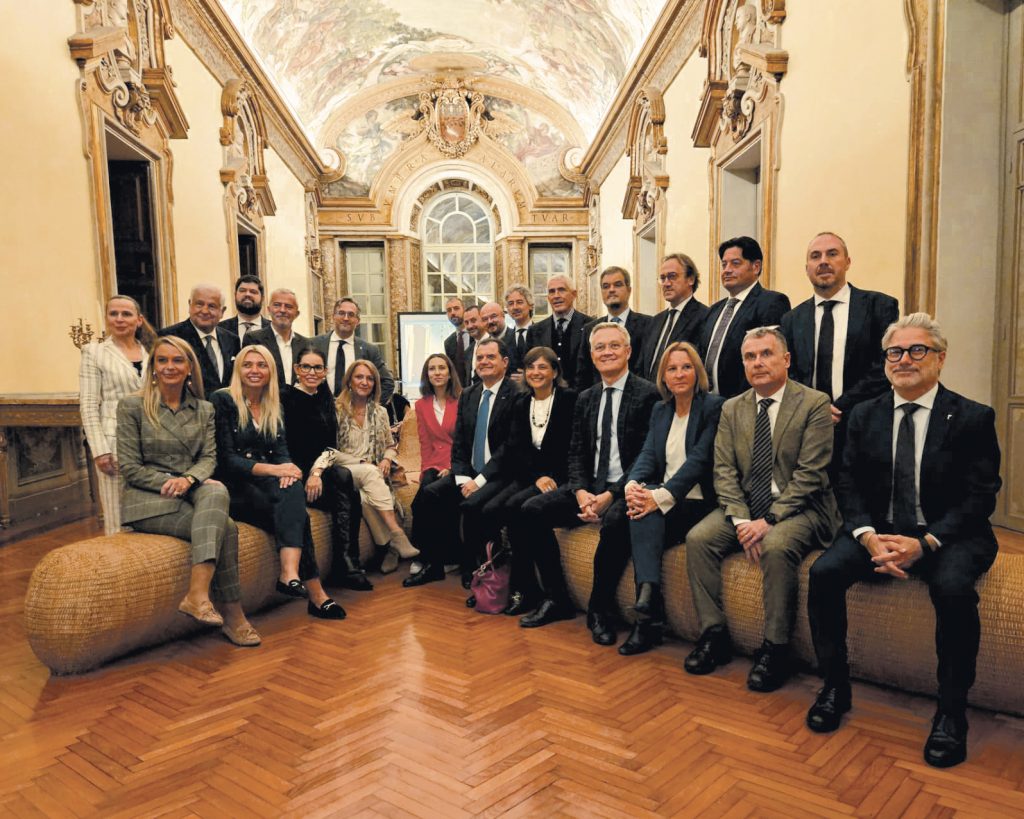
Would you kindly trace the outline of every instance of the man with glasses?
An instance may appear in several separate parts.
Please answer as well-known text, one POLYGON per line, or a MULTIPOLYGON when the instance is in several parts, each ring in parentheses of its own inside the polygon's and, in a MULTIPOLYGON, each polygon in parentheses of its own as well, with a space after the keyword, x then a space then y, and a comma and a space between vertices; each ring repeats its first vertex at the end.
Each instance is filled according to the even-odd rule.
POLYGON ((291 385, 295 378, 293 362, 297 360, 300 351, 310 343, 308 339, 292 330, 293 321, 301 314, 298 308, 296 294, 290 289, 278 288, 270 294, 271 325, 260 330, 250 330, 242 341, 242 347, 259 344, 268 348, 274 357, 277 366, 279 386, 291 385))
POLYGON ((846 643, 846 590, 856 582, 888 576, 904 582, 912 574, 927 583, 936 615, 935 641, 938 658, 938 706, 924 751, 925 762, 936 767, 954 766, 966 759, 967 696, 974 679, 980 632, 976 581, 994 562, 998 546, 989 521, 1000 485, 1000 455, 992 409, 946 389, 938 382, 948 348, 938 323, 925 313, 913 313, 888 326, 883 339, 885 372, 893 391, 856 406, 851 413, 843 466, 839 473, 838 496, 845 523, 839 536, 810 569, 808 608, 814 644, 824 685, 807 715, 807 726, 818 732, 834 731, 852 704, 846 643))
POLYGON ((607 315, 596 318, 583 327, 583 342, 580 346, 576 371, 577 389, 581 391, 601 381, 591 353, 590 342, 592 332, 598 323, 611 323, 623 326, 629 335, 631 350, 628 366, 630 371, 643 377, 641 370, 644 343, 652 316, 633 311, 630 306, 632 288, 630 273, 621 267, 611 265, 600 273, 600 291, 602 300, 607 310, 607 315))
POLYGON ((355 332, 360 322, 360 307, 352 297, 343 297, 335 303, 333 313, 334 331, 312 338, 312 345, 325 355, 328 368, 327 384, 336 398, 340 393, 345 372, 355 361, 365 359, 374 364, 380 374, 381 390, 381 404, 386 405, 394 392, 394 377, 376 346, 356 336, 355 332))
POLYGON ((685 341, 698 345, 703 322, 708 311, 708 307, 693 297, 700 281, 700 274, 693 260, 684 253, 673 253, 664 257, 659 272, 659 284, 668 307, 653 317, 646 338, 640 374, 651 381, 655 382, 661 357, 665 349, 674 342, 685 341))

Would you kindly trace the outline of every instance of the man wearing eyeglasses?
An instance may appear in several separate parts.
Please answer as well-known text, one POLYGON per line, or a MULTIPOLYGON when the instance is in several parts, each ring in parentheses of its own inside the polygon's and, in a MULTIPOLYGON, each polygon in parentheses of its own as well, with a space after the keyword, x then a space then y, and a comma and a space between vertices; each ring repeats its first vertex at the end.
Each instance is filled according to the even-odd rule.
POLYGON ((291 385, 295 378, 293 363, 302 349, 310 344, 308 338, 292 331, 292 326, 299 313, 295 291, 280 287, 271 293, 270 302, 271 325, 262 329, 249 331, 243 341, 243 347, 258 344, 265 346, 271 351, 277 366, 279 386, 291 385))
POLYGON ((951 767, 966 759, 967 696, 974 679, 980 635, 976 581, 994 562, 998 546, 989 521, 1001 483, 999 476, 1000 455, 992 409, 948 390, 938 382, 948 347, 937 322, 925 313, 913 313, 890 325, 883 338, 885 373, 893 391, 855 406, 850 415, 848 437, 837 490, 845 523, 838 537, 810 569, 808 608, 814 644, 824 685, 807 715, 807 726, 818 732, 834 731, 852 704, 846 644, 846 590, 855 583, 885 575, 904 582, 912 574, 927 583, 936 614, 936 647, 938 658, 938 706, 924 751, 925 762, 936 767, 951 767))
POLYGON ((334 331, 312 338, 312 344, 326 356, 328 370, 327 383, 336 397, 341 391, 343 377, 348 368, 357 360, 365 359, 374 364, 380 375, 381 390, 380 403, 385 406, 391 398, 395 386, 394 377, 376 346, 356 336, 356 329, 360 322, 360 307, 352 297, 343 297, 335 303, 333 313, 334 331))
POLYGON ((674 342, 683 341, 699 344, 700 335, 708 307, 693 297, 700 281, 700 274, 693 260, 684 253, 673 253, 663 258, 659 273, 659 282, 667 308, 653 317, 646 335, 640 375, 655 383, 660 360, 665 349, 674 342))

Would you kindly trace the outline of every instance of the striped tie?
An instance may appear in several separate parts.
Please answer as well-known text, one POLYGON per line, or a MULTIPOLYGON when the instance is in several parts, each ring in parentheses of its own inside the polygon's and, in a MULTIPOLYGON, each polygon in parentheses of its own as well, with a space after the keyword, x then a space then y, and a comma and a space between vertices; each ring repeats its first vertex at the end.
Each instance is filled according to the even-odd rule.
POLYGON ((771 483, 772 479, 773 461, 770 418, 768 411, 774 399, 764 398, 758 402, 759 408, 756 420, 750 474, 750 487, 748 503, 751 519, 756 520, 764 517, 771 507, 772 499, 771 483))

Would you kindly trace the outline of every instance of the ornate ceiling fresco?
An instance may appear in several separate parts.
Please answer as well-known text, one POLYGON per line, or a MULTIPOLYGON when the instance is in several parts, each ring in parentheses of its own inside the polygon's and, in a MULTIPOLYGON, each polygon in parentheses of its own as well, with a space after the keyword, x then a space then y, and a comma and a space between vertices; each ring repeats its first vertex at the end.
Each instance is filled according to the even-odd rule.
POLYGON ((585 148, 594 135, 621 82, 666 0, 219 0, 317 144, 341 152, 347 171, 338 191, 344 195, 365 195, 379 167, 403 142, 416 135, 416 82, 429 55, 461 55, 478 68, 471 74, 486 81, 487 134, 523 163, 540 196, 577 195, 579 187, 559 174, 559 160, 569 148, 585 148), (495 88, 519 89, 505 96, 495 88))

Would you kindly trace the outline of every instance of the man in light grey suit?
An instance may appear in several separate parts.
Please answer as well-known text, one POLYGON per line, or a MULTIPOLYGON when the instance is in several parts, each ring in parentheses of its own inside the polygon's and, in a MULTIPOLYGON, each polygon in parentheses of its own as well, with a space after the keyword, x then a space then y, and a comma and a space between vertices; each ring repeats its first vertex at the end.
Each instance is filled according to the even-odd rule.
POLYGON ((323 352, 327 360, 328 372, 327 383, 336 397, 341 392, 342 379, 349 366, 357 360, 364 359, 374 364, 380 373, 381 389, 381 404, 387 404, 394 392, 395 380, 377 347, 355 336, 355 332, 360 322, 360 307, 356 301, 350 297, 343 297, 335 303, 333 313, 334 329, 331 333, 322 334, 313 338, 312 342, 315 347, 323 352))
POLYGON ((765 692, 779 688, 790 675, 789 641, 794 621, 800 561, 811 549, 829 544, 841 521, 827 471, 833 444, 830 397, 787 378, 790 358, 784 335, 775 327, 760 327, 748 331, 740 348, 745 374, 752 388, 724 403, 715 443, 714 482, 720 506, 690 531, 687 538, 687 571, 702 632, 696 648, 684 661, 687 672, 705 675, 731 659, 731 646, 721 599, 722 560, 742 548, 748 559, 761 567, 765 616, 764 641, 748 677, 748 689, 765 692))

